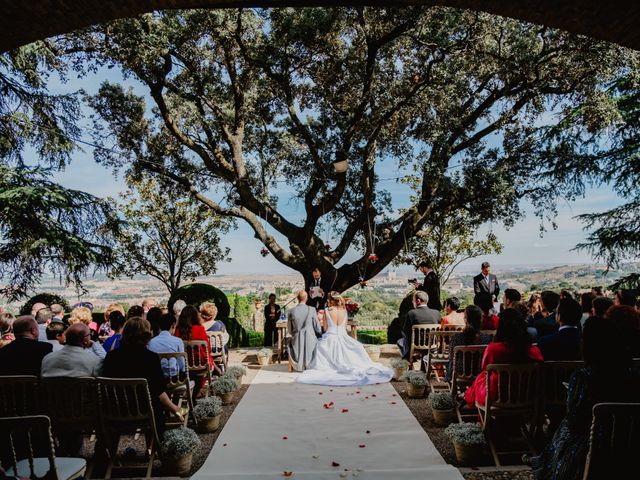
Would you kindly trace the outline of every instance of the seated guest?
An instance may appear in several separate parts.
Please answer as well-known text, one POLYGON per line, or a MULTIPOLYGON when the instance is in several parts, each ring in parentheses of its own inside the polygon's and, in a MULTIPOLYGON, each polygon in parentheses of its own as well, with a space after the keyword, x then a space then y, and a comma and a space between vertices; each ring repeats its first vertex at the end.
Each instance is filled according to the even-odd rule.
MULTIPOLYGON (((175 317, 170 314, 165 314, 161 316, 158 325, 160 330, 159 334, 151 339, 148 346, 149 350, 158 353, 184 352, 184 344, 182 340, 173 335, 175 329, 176 323, 175 317)), ((162 359, 162 368, 165 377, 175 377, 181 372, 185 371, 184 361, 180 361, 178 366, 175 361, 170 362, 166 359, 162 359)))
POLYGON ((13 324, 13 328, 15 340, 0 349, 0 375, 40 375, 42 359, 47 355, 51 353, 53 348, 50 343, 38 341, 39 331, 38 325, 33 316, 25 316, 17 317, 13 324))
POLYGON ((614 305, 607 310, 604 316, 605 320, 610 321, 616 324, 618 329, 624 337, 627 345, 631 348, 629 355, 633 358, 640 358, 640 313, 634 307, 625 305, 614 305))
MULTIPOLYGON (((203 326, 206 331, 215 332, 217 331, 222 332, 226 332, 226 328, 225 324, 221 321, 216 319, 216 317, 218 310, 215 304, 210 302, 206 302, 201 305, 199 310, 201 318, 203 322, 203 326)), ((228 346, 226 343, 224 346, 225 353, 228 354, 228 346)))
POLYGON ((122 342, 120 348, 108 352, 103 364, 102 376, 116 378, 145 378, 147 382, 153 408, 157 428, 160 434, 165 430, 165 418, 163 414, 163 409, 174 414, 183 421, 179 407, 172 402, 165 392, 166 383, 158 354, 147 349, 147 345, 152 337, 151 329, 148 321, 140 317, 131 317, 125 324, 122 334, 122 342))
POLYGON ((460 300, 456 297, 451 297, 446 299, 444 307, 445 311, 445 315, 441 321, 441 325, 444 326, 448 325, 451 326, 465 326, 465 318, 464 313, 457 311, 460 307, 460 300))
MULTIPOLYGON (((471 386, 465 391, 465 399, 469 407, 474 408, 476 401, 481 405, 485 405, 487 396, 486 385, 486 367, 491 364, 517 364, 535 362, 542 362, 543 358, 538 347, 531 344, 531 340, 526 330, 526 325, 520 313, 511 308, 501 312, 497 331, 493 342, 489 344, 485 351, 482 362, 482 371, 471 386)), ((490 384, 490 394, 492 399, 497 398, 498 381, 497 377, 492 377, 490 384)))
POLYGON ((151 326, 154 337, 159 334, 160 330, 159 323, 160 318, 162 317, 163 313, 162 309, 156 306, 149 308, 146 314, 146 318, 149 322, 151 326))
POLYGON ((70 325, 78 323, 82 323, 89 327, 91 334, 92 343, 89 348, 91 352, 103 360, 107 354, 101 344, 94 340, 97 336, 97 331, 91 329, 91 324, 95 324, 92 319, 91 309, 90 311, 88 307, 81 306, 73 309, 70 316, 69 321, 70 325))
POLYGON ((140 317, 144 318, 144 310, 142 306, 138 305, 133 305, 128 310, 125 318, 127 320, 134 317, 140 317))
MULTIPOLYGON (((594 316, 586 321, 582 339, 582 350, 585 367, 573 373, 568 386, 566 415, 555 432, 553 438, 540 456, 534 457, 523 456, 524 463, 530 463, 533 468, 534 478, 538 480, 582 480, 584 471, 585 461, 589 447, 589 441, 592 422, 592 410, 594 405, 601 402, 636 402, 640 395, 637 378, 630 370, 631 362, 630 351, 627 339, 614 323, 594 316)), ((595 472, 592 478, 628 478, 629 470, 623 475, 616 475, 613 470, 621 467, 604 461, 604 471, 595 472)), ((598 438, 596 435, 596 450, 598 438)))
POLYGON ((480 332, 480 328, 482 317, 482 312, 478 306, 470 305, 465 308, 464 313, 465 327, 463 332, 457 334, 452 337, 449 346, 449 362, 445 377, 446 381, 450 383, 453 376, 454 348, 458 346, 470 345, 489 344, 491 340, 490 336, 480 332))
POLYGON ((102 342, 105 338, 110 336, 114 333, 110 326, 109 317, 113 311, 119 311, 124 318, 125 314, 125 311, 121 304, 113 303, 109 304, 103 313, 103 322, 100 326, 99 331, 99 337, 102 342))
POLYGON ((410 362, 414 359, 408 359, 411 348, 413 325, 426 324, 439 325, 440 321, 440 311, 428 307, 428 294, 423 291, 416 291, 413 296, 413 302, 414 308, 408 312, 403 326, 402 337, 398 342, 402 357, 410 362))
POLYGON ((494 313, 492 295, 487 292, 480 292, 474 295, 474 305, 478 306, 482 310, 483 314, 481 324, 481 330, 497 330, 499 317, 494 313))
POLYGON ((174 302, 172 309, 175 319, 179 319, 180 315, 182 311, 186 306, 186 302, 183 300, 179 299, 174 302))
POLYGON ((598 296, 593 299, 592 304, 592 309, 591 314, 595 317, 604 318, 606 312, 610 307, 614 305, 613 300, 607 297, 602 296, 598 296))
POLYGON ((536 339, 538 339, 556 332, 558 328, 555 317, 555 311, 560 301, 560 297, 556 292, 550 291, 544 291, 541 293, 542 311, 542 317, 537 319, 533 318, 528 320, 527 327, 535 328, 536 332, 536 339))
POLYGON ((566 289, 562 289, 560 292, 559 297, 560 295, 560 300, 567 299, 574 299, 574 296, 572 292, 566 289))
POLYGON ((35 316, 35 319, 38 324, 39 330, 39 341, 47 341, 46 328, 49 323, 53 317, 53 314, 50 308, 44 307, 38 310, 35 316))
POLYGON ((111 328, 114 333, 106 339, 103 345, 103 349, 107 352, 119 348, 121 340, 122 335, 121 334, 122 329, 125 323, 125 318, 123 314, 118 310, 113 310, 109 317, 109 321, 111 328))
MULTIPOLYGON (((83 308, 88 311, 91 318, 89 321, 88 325, 91 331, 93 342, 98 340, 97 336, 99 327, 97 323, 93 319, 92 314, 94 307, 91 302, 79 302, 71 307, 72 314, 75 309, 83 308)), ((87 315, 84 312, 83 315, 87 315)))
POLYGON ((65 333, 66 327, 62 322, 58 321, 52 321, 47 325, 46 332, 47 338, 47 342, 52 344, 53 348, 53 352, 60 351, 65 343, 65 333))
POLYGON ((595 297, 592 292, 585 292, 580 295, 580 304, 582 309, 581 326, 584 326, 585 320, 591 316, 592 304, 593 300, 595 297))
POLYGON ((626 289, 620 289, 616 291, 614 298, 614 305, 623 305, 630 306, 635 308, 636 299, 636 295, 634 291, 626 289))
POLYGON ((11 342, 15 339, 13 332, 13 324, 16 318, 11 314, 7 312, 0 312, 0 348, 1 348, 11 342))
POLYGON ((53 317, 51 321, 57 321, 61 322, 67 327, 69 326, 67 321, 64 320, 64 312, 65 314, 64 308, 62 305, 55 303, 50 306, 51 312, 52 310, 53 317))
POLYGON ((31 310, 31 316, 33 316, 35 318, 38 311, 44 308, 48 308, 46 307, 48 306, 43 303, 37 302, 33 304, 31 310))
POLYGON ((65 333, 66 343, 62 349, 44 357, 41 372, 43 377, 82 377, 87 376, 94 377, 99 376, 103 361, 87 349, 92 342, 90 338, 91 334, 89 329, 84 323, 77 323, 70 326, 65 333))
POLYGON ((504 291, 503 304, 504 309, 511 307, 513 303, 521 301, 522 297, 520 293, 515 289, 509 288, 504 291))
POLYGON ((579 303, 572 299, 565 298, 560 301, 556 314, 556 321, 558 322, 559 328, 557 332, 543 337, 538 340, 537 344, 545 361, 549 360, 553 361, 566 360, 580 360, 582 356, 581 353, 581 336, 579 327, 582 316, 582 308, 579 303))
POLYGON ((149 298, 146 298, 142 300, 141 306, 142 306, 145 317, 152 308, 156 308, 158 307, 158 303, 156 299, 147 297, 149 298))

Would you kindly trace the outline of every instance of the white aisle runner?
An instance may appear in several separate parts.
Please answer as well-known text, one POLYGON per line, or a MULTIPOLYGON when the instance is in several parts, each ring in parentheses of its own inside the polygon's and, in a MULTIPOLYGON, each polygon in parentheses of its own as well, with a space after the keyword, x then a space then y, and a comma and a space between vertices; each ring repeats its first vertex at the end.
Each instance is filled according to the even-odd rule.
POLYGON ((422 428, 390 384, 355 387, 326 387, 293 383, 297 374, 286 372, 286 365, 264 367, 255 378, 218 438, 209 456, 200 470, 194 475, 195 479, 335 479, 346 478, 391 480, 400 479, 462 480, 462 476, 456 468, 446 464, 422 428))

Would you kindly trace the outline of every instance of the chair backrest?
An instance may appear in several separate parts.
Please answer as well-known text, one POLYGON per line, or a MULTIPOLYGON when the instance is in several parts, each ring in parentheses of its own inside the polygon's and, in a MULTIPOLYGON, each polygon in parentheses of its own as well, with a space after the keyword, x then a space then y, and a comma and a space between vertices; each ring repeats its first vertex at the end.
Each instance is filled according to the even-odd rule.
POLYGON ((428 349, 429 335, 429 331, 437 330, 441 327, 437 324, 417 324, 412 326, 412 336, 411 341, 413 350, 422 350, 426 351, 428 349))
POLYGON ((486 405, 487 411, 497 409, 508 411, 525 413, 534 418, 537 412, 540 383, 540 367, 537 362, 518 364, 492 364, 487 366, 487 394, 486 405), (496 383, 497 388, 491 389, 491 381, 496 383), (497 398, 492 398, 491 391, 495 394, 497 398))
POLYGON ((55 453, 49 417, 40 415, 26 416, 0 418, 0 445, 2 452, 3 467, 8 475, 18 477, 17 464, 26 455, 30 472, 29 478, 45 478, 53 480, 58 479, 55 463, 55 453), (37 477, 34 459, 45 456, 48 460, 49 469, 46 475, 41 477, 37 477))
POLYGON ((480 330, 480 333, 485 335, 489 336, 490 340, 490 342, 493 342, 496 332, 496 330, 480 330))
POLYGON ((637 469, 637 461, 638 447, 640 443, 640 403, 599 403, 593 406, 593 416, 589 442, 589 448, 585 463, 583 480, 598 480, 602 478, 628 478, 630 473, 637 469))
POLYGON ((98 377, 100 417, 103 431, 106 437, 110 439, 112 443, 116 435, 135 432, 138 428, 153 435, 153 439, 157 441, 158 437, 151 397, 148 389, 147 380, 143 378, 131 379, 112 378, 98 377))
POLYGON ((187 358, 187 354, 184 352, 165 352, 157 354, 159 355, 167 383, 167 390, 172 390, 189 385, 189 376, 188 378, 189 368, 187 358), (166 375, 168 370, 172 374, 166 375), (185 373, 181 376, 181 370, 185 373), (177 374, 173 375, 174 370, 177 374))
POLYGON ((573 372, 584 367, 584 362, 579 360, 577 361, 545 361, 542 365, 541 393, 540 398, 542 403, 541 406, 542 411, 548 407, 554 406, 565 407, 567 398, 567 389, 562 382, 568 382, 573 372))
POLYGON ((40 393, 43 404, 43 410, 50 418, 53 430, 56 435, 66 432, 75 432, 80 431, 88 433, 99 430, 98 388, 96 379, 91 377, 68 378, 64 377, 52 377, 50 378, 42 378, 40 382, 40 393))
POLYGON ((187 362, 189 369, 192 373, 204 372, 209 370, 208 354, 202 354, 208 351, 208 342, 203 340, 193 340, 189 341, 184 341, 185 352, 187 356, 187 362))
POLYGON ((212 331, 207 333, 209 339, 211 350, 211 357, 222 356, 225 354, 224 348, 223 333, 220 331, 212 331))
POLYGON ((454 354, 453 362, 452 383, 451 390, 454 397, 458 394, 458 390, 462 387, 470 385, 477 376, 482 371, 482 359, 487 345, 463 345, 454 347, 453 356, 454 354))
POLYGON ((457 330, 437 330, 432 330, 428 332, 428 349, 427 354, 429 362, 436 361, 448 361, 449 355, 449 345, 453 336, 459 333, 457 330))
POLYGON ((39 408, 38 385, 38 377, 34 376, 0 376, 0 417, 8 417, 32 415, 36 415, 40 413, 39 408))

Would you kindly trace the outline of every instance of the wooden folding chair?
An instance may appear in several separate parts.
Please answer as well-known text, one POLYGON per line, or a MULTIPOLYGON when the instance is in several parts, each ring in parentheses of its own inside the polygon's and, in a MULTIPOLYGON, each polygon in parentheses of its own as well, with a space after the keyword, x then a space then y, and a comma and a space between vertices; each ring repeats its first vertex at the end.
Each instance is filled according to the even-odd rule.
POLYGON ((202 381, 203 377, 205 380, 205 397, 209 396, 211 387, 213 382, 212 378, 211 369, 208 359, 210 350, 208 341, 200 340, 192 340, 190 341, 184 341, 184 346, 187 357, 187 363, 190 373, 195 377, 194 382, 202 381))
POLYGON ((572 374, 577 370, 584 367, 584 361, 546 361, 542 363, 541 382, 541 387, 540 404, 538 410, 539 415, 535 427, 535 434, 543 433, 543 426, 546 427, 545 437, 552 437, 559 423, 566 414, 567 389, 562 382, 569 382, 572 374))
POLYGON ((453 336, 459 333, 457 330, 430 330, 428 334, 427 348, 426 355, 423 359, 429 384, 432 391, 437 389, 444 390, 449 390, 449 386, 444 381, 440 374, 447 368, 449 360, 449 345, 453 336))
POLYGON ((480 334, 482 334, 486 335, 490 338, 490 342, 493 342, 495 335, 497 330, 480 330, 480 334))
POLYGON ((83 458, 67 457, 55 457, 54 441, 51 432, 51 425, 48 416, 37 415, 35 416, 25 416, 0 418, 0 445, 4 459, 3 464, 7 474, 20 478, 46 478, 50 480, 70 480, 83 477, 86 469, 86 462, 83 458), (46 456, 36 456, 41 453, 46 456))
POLYGON ((599 480, 603 478, 630 478, 637 469, 637 456, 640 445, 640 403, 599 403, 593 406, 593 416, 589 442, 589 449, 586 458, 583 480, 599 480))
POLYGON ((465 391, 473 382, 482 369, 482 359, 487 345, 455 346, 453 353, 453 366, 451 388, 452 397, 459 422, 468 421, 476 422, 477 418, 477 410, 475 407, 471 409, 467 408, 465 400, 459 401, 458 396, 465 391))
POLYGON ((40 380, 40 393, 44 410, 51 420, 52 427, 54 436, 58 439, 58 443, 66 437, 77 435, 96 435, 97 441, 95 445, 94 461, 88 462, 86 477, 90 478, 95 458, 106 453, 106 445, 103 438, 99 420, 98 394, 97 379, 90 377, 69 378, 65 377, 47 377, 40 380))
POLYGON ((0 376, 0 417, 8 417, 32 415, 36 415, 42 413, 39 409, 38 377, 34 376, 0 376))
POLYGON ((223 368, 223 371, 226 371, 227 365, 227 356, 225 350, 225 345, 223 336, 223 332, 219 331, 215 331, 213 332, 207 332, 209 339, 211 350, 211 356, 214 362, 218 362, 218 365, 222 364, 223 368))
POLYGON ((98 377, 99 399, 101 426, 109 454, 109 459, 105 475, 106 480, 110 478, 117 459, 118 446, 122 435, 135 435, 139 433, 144 434, 147 444, 147 453, 146 478, 150 478, 155 458, 159 455, 159 439, 150 395, 146 379, 121 379, 98 377))
MULTIPOLYGON (((525 363, 523 364, 492 364, 487 367, 486 380, 487 396, 485 406, 476 401, 476 404, 484 433, 496 466, 501 466, 499 455, 522 453, 528 450, 532 456, 536 453, 532 443, 531 436, 528 428, 536 421, 539 402, 538 398, 540 387, 540 366, 536 363, 525 363), (526 450, 497 451, 494 435, 494 425, 499 418, 510 420, 510 424, 519 426, 523 438, 527 446, 526 450), (493 399, 491 393, 491 378, 497 379, 497 398, 493 399)), ((509 446, 513 445, 513 441, 508 441, 509 446)))
MULTIPOLYGON (((185 352, 164 352, 158 354, 164 367, 166 361, 171 374, 175 368, 176 375, 172 375, 167 376, 165 371, 166 387, 166 392, 175 404, 178 399, 177 405, 182 408, 186 402, 188 409, 188 415, 184 415, 184 426, 187 426, 189 416, 192 420, 193 424, 197 426, 197 422, 193 410, 194 408, 192 396, 187 355, 185 352)), ((175 424, 169 420, 166 424, 169 427, 175 424)))
POLYGON ((422 357, 428 352, 429 332, 435 330, 439 330, 440 326, 437 324, 417 324, 412 326, 411 344, 409 352, 409 358, 410 368, 413 368, 413 363, 417 360, 419 360, 422 367, 422 357))

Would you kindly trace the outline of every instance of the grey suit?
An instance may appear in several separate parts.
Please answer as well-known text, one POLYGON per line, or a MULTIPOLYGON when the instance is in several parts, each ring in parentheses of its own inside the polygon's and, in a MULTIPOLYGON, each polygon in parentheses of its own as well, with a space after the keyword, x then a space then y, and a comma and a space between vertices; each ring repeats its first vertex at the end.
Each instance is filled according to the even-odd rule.
POLYGON ((409 353, 411 344, 412 327, 417 324, 440 324, 440 312, 436 310, 429 308, 425 305, 413 309, 408 312, 404 323, 402 335, 403 335, 402 342, 403 343, 399 344, 403 358, 406 359, 409 353))
POLYGON ((288 345, 289 358, 295 371, 303 371, 311 366, 314 360, 317 346, 317 338, 323 334, 317 319, 316 309, 304 304, 299 304, 288 312, 288 331, 291 336, 288 345))

